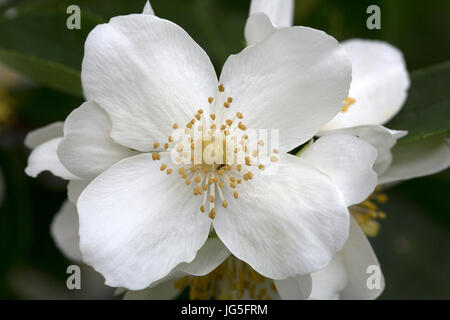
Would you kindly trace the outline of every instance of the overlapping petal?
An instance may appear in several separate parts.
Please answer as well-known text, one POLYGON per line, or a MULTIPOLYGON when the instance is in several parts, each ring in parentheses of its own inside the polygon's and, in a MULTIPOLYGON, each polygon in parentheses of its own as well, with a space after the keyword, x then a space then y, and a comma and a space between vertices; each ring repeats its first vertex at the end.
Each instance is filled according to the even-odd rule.
POLYGON ((61 163, 78 177, 91 180, 115 163, 122 159, 136 154, 136 152, 113 141, 110 136, 111 128, 110 120, 106 112, 99 107, 94 101, 90 101, 84 103, 78 108, 73 111, 67 118, 64 125, 64 138, 58 147, 58 155, 61 163))
POLYGON ((217 78, 213 67, 207 55, 182 28, 171 22, 148 14, 138 14, 112 18, 109 23, 97 26, 89 35, 85 44, 85 54, 82 65, 82 82, 86 97, 95 100, 106 110, 112 121, 112 138, 121 144, 140 151, 152 150, 154 142, 167 141, 173 123, 183 124, 190 120, 199 108, 206 108, 208 97, 214 97, 217 91, 217 78))
POLYGON ((397 114, 406 99, 409 86, 409 77, 402 53, 395 47, 387 43, 374 40, 351 39, 342 43, 352 63, 352 81, 349 94, 355 101, 346 111, 340 113, 323 128, 326 129, 332 129, 362 125, 373 124, 383 124, 397 114))
POLYGON ((220 80, 225 88, 225 94, 233 98, 233 102, 229 110, 230 114, 240 112, 244 114, 245 124, 254 129, 280 129, 280 149, 287 151, 305 142, 315 134, 323 125, 334 117, 343 106, 343 100, 347 96, 351 77, 351 65, 343 49, 335 39, 323 32, 313 29, 302 27, 293 27, 279 30, 263 41, 246 48, 238 54, 230 56, 224 65, 220 80))
MULTIPOLYGON (((333 181, 327 175, 304 160, 290 155, 282 155, 277 173, 271 175, 257 176, 240 187, 238 200, 229 201, 227 209, 219 210, 213 222, 216 233, 228 248, 238 259, 242 260, 263 276, 278 280, 309 273, 324 267, 343 246, 348 235, 348 213, 343 197, 337 189, 333 181)), ((233 199, 233 193, 226 188, 223 195, 227 199, 233 199)))
POLYGON ((142 154, 120 161, 91 182, 78 199, 78 207, 80 218, 80 245, 85 262, 91 265, 105 277, 107 285, 137 290, 145 288, 154 282, 166 276, 174 267, 183 262, 191 262, 195 257, 197 251, 207 239, 212 219, 199 211, 201 200, 192 196, 191 192, 186 192, 184 181, 176 174, 169 175, 159 170, 160 163, 152 160, 151 154, 142 154))
POLYGON ((326 172, 338 186, 339 190, 343 193, 347 206, 359 203, 367 198, 373 191, 377 183, 377 174, 372 168, 377 156, 376 149, 363 140, 354 136, 338 134, 324 136, 313 143, 301 154, 302 158, 326 172))

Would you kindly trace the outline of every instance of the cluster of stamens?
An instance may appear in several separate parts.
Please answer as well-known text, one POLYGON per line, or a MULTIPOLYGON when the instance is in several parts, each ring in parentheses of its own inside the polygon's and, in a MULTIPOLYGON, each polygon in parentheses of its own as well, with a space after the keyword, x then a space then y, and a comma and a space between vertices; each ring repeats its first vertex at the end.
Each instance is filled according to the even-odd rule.
MULTIPOLYGON (((225 95, 225 89, 223 85, 219 85, 216 101, 213 97, 208 97, 209 110, 198 109, 193 118, 182 127, 175 122, 172 127, 177 136, 169 136, 167 141, 163 145, 155 141, 154 146, 155 151, 152 155, 152 160, 160 160, 169 154, 171 161, 162 163, 159 169, 169 175, 176 170, 187 186, 191 186, 195 196, 202 196, 203 200, 199 210, 203 213, 208 212, 210 218, 214 219, 216 215, 215 204, 219 197, 223 208, 228 208, 228 203, 224 197, 223 189, 227 187, 236 200, 239 196, 239 185, 253 179, 254 175, 253 168, 263 171, 267 167, 261 162, 260 152, 265 142, 261 140, 251 144, 247 131, 247 127, 243 121, 244 117, 241 112, 236 112, 231 118, 225 118, 233 102, 233 98, 225 95)), ((278 160, 278 149, 273 149, 267 162, 275 164, 278 160)))
POLYGON ((387 214, 379 209, 379 204, 383 204, 387 202, 387 195, 381 192, 378 186, 373 193, 365 200, 359 204, 351 206, 349 209, 350 213, 354 216, 356 220, 365 234, 370 237, 373 237, 377 235, 379 231, 379 224, 378 219, 385 219, 387 214))
POLYGON ((277 291, 275 286, 272 280, 264 277, 255 271, 245 263, 233 257, 229 257, 223 263, 210 273, 204 276, 186 276, 174 282, 174 288, 181 290, 189 286, 189 299, 192 300, 198 299, 202 300, 211 299, 254 299, 261 300, 265 299, 270 300, 277 291))

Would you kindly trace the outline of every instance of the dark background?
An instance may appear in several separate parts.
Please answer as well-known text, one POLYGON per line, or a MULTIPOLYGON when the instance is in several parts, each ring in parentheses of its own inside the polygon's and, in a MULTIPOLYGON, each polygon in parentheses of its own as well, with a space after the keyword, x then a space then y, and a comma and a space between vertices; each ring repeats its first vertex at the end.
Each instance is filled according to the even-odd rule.
MULTIPOLYGON (((49 234, 49 224, 66 196, 65 182, 47 173, 41 174, 37 180, 24 175, 28 151, 23 145, 24 136, 29 130, 63 119, 84 100, 80 97, 34 84, 0 88, 9 97, 0 101, 0 169, 4 176, 1 185, 4 192, 0 212, 0 298, 14 299, 61 298, 95 298, 112 297, 111 290, 104 290, 99 281, 83 281, 83 291, 71 292, 65 288, 66 268, 71 262, 65 259, 55 245, 49 234)), ((383 208, 388 218, 383 221, 380 234, 371 240, 381 263, 386 280, 386 287, 381 299, 450 299, 450 193, 450 171, 437 175, 408 181, 386 190, 390 200, 383 208)), ((383 39, 400 48, 411 71, 448 60, 450 56, 450 1, 419 1, 395 0, 385 1, 304 0, 296 1, 295 24, 322 29, 340 41, 351 38, 383 39), (367 30, 366 25, 366 7, 377 3, 381 9, 381 30, 367 30)), ((106 22, 111 16, 141 12, 146 1, 101 0, 83 1, 70 0, 44 1, 0 1, 0 16, 14 12, 15 8, 23 7, 32 12, 29 18, 0 26, 0 46, 7 46, 19 52, 31 53, 50 58, 80 71, 84 38, 96 23, 106 22), (81 7, 81 30, 67 30, 64 22, 67 18, 66 9, 72 3, 81 7)), ((249 1, 239 0, 153 0, 152 5, 157 15, 180 24, 207 51, 218 72, 229 54, 237 53, 244 47, 243 30, 248 13, 249 1)))

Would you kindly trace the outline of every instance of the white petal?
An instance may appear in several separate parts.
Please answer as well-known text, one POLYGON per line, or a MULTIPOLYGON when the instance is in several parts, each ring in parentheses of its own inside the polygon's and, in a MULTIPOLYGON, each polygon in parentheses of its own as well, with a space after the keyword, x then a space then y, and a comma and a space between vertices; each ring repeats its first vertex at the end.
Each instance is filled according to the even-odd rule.
POLYGON ((76 207, 73 203, 65 200, 60 210, 55 216, 51 224, 50 231, 56 245, 66 257, 77 262, 82 262, 82 256, 79 247, 79 237, 78 233, 79 229, 78 215, 76 207))
POLYGON ((166 281, 157 285, 157 286, 136 291, 127 291, 123 298, 125 300, 170 300, 176 298, 181 292, 180 290, 175 288, 173 281, 166 281))
POLYGON ((36 148, 39 145, 45 142, 54 138, 61 137, 63 136, 63 122, 56 122, 35 130, 27 134, 24 144, 29 148, 32 149, 36 148))
POLYGON ((322 136, 334 134, 345 134, 357 136, 372 145, 377 150, 377 158, 373 167, 379 176, 386 171, 392 162, 391 148, 396 144, 397 140, 403 137, 407 134, 407 131, 403 131, 391 130, 379 125, 364 125, 362 126, 358 126, 346 128, 327 130, 320 131, 317 136, 322 136))
POLYGON ((190 263, 182 263, 175 268, 182 272, 197 276, 202 276, 208 274, 219 266, 230 254, 229 250, 225 247, 220 239, 216 238, 209 238, 203 246, 198 252, 194 260, 190 263))
POLYGON ((262 13, 253 14, 247 19, 245 27, 245 39, 248 46, 259 42, 265 39, 277 30, 272 24, 268 16, 262 13))
POLYGON ((250 6, 250 10, 249 15, 257 13, 262 13, 266 14, 277 28, 284 27, 291 27, 293 23, 294 9, 294 0, 252 0, 250 6))
POLYGON ((230 118, 238 111, 243 113, 245 124, 254 129, 279 129, 280 143, 280 149, 288 151, 305 142, 315 134, 323 125, 337 114, 343 105, 343 100, 347 96, 351 77, 351 67, 344 51, 334 38, 320 31, 303 27, 293 27, 279 30, 263 41, 246 48, 238 54, 230 56, 224 66, 220 79, 225 88, 225 95, 233 97, 233 102, 228 110, 230 118))
POLYGON ((147 0, 146 4, 145 5, 142 13, 144 14, 153 15, 155 14, 153 9, 150 3, 151 2, 147 0))
POLYGON ((367 238, 362 231, 355 219, 351 216, 349 238, 342 252, 342 254, 348 273, 348 280, 347 284, 341 293, 341 299, 375 299, 381 294, 384 289, 385 284, 384 277, 380 270, 380 288, 369 289, 367 283, 369 277, 371 274, 366 270, 370 266, 380 267, 378 260, 367 238))
POLYGON ((159 170, 161 162, 152 160, 151 154, 143 154, 122 160, 92 181, 78 199, 78 207, 80 218, 80 245, 84 259, 106 278, 106 284, 115 287, 123 287, 134 290, 138 290, 148 287, 151 283, 164 277, 177 265, 182 262, 191 262, 199 249, 207 239, 211 222, 208 216, 200 212, 201 199, 193 196, 178 174, 169 175, 159 170))
POLYGON ((183 29, 169 21, 145 13, 112 18, 109 23, 97 26, 89 35, 85 44, 85 54, 82 65, 82 84, 87 97, 94 100, 107 111, 112 121, 112 138, 121 144, 137 150, 146 151, 153 149, 153 143, 166 141, 171 132, 172 123, 183 125, 193 117, 199 108, 207 109, 209 96, 214 97, 217 91, 217 78, 213 67, 207 55, 189 36, 183 29))
POLYGON ((330 263, 324 268, 318 271, 311 274, 312 280, 312 290, 310 295, 310 299, 315 300, 335 300, 340 299, 340 295, 342 290, 344 289, 348 282, 348 277, 349 277, 342 253, 338 253, 330 263))
POLYGON ((57 152, 58 145, 62 141, 62 137, 60 138, 55 138, 41 144, 32 151, 28 159, 28 164, 25 169, 25 173, 30 176, 35 178, 39 174, 44 171, 49 171, 56 176, 60 177, 67 180, 79 179, 65 168, 58 159, 57 152))
POLYGON ((362 139, 353 136, 341 134, 334 134, 322 137, 310 145, 301 155, 301 157, 315 166, 321 169, 331 177, 343 194, 347 205, 348 206, 362 202, 372 193, 377 184, 377 177, 376 173, 372 168, 377 156, 376 149, 362 139))
POLYGON ((67 118, 64 125, 64 138, 58 148, 58 155, 61 162, 66 168, 82 179, 92 179, 114 164, 122 159, 137 154, 130 149, 120 145, 113 141, 110 136, 111 128, 110 120, 106 112, 99 107, 94 101, 89 101, 84 103, 78 108, 73 111, 67 118))
POLYGON ((79 197, 83 191, 91 181, 92 180, 70 180, 67 186, 67 193, 69 201, 76 205, 79 197))
POLYGON ((303 159, 289 155, 280 155, 279 167, 277 173, 264 175, 254 174, 254 178, 240 185, 238 200, 233 199, 233 194, 228 188, 224 189, 224 199, 230 199, 227 209, 218 210, 213 225, 218 236, 235 256, 246 263, 263 276, 277 280, 309 273, 324 267, 343 246, 348 236, 348 212, 342 195, 328 176, 320 170, 313 167, 303 159))
POLYGON ((312 286, 311 274, 299 276, 293 278, 289 278, 284 280, 275 280, 274 283, 277 289, 279 296, 284 300, 303 300, 308 298, 311 292, 312 286))
POLYGON ((447 168, 450 166, 450 147, 441 139, 435 139, 429 138, 420 142, 404 144, 396 146, 393 150, 393 160, 392 164, 387 171, 382 174, 379 178, 379 184, 383 184, 414 178, 434 174, 447 168))
POLYGON ((352 81, 349 96, 357 101, 345 111, 340 113, 323 128, 326 129, 331 129, 369 124, 383 124, 396 115, 401 108, 407 96, 407 90, 409 87, 409 77, 402 53, 398 49, 391 45, 382 41, 353 39, 342 43, 348 54, 351 60, 352 66, 352 81))

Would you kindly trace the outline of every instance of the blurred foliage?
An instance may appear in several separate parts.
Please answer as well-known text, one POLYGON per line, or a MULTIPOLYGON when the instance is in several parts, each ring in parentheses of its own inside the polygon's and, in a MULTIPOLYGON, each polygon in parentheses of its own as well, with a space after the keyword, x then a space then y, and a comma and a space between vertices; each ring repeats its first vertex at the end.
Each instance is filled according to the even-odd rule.
MULTIPOLYGON (((0 208, 0 298, 47 298, 51 297, 72 298, 84 297, 64 290, 66 266, 70 264, 56 248, 49 234, 50 221, 66 196, 65 183, 45 172, 37 179, 30 179, 23 174, 28 152, 23 145, 23 137, 29 130, 63 119, 83 101, 80 79, 80 70, 86 36, 96 24, 106 22, 113 16, 141 12, 146 0, 2 0, 0 4, 0 61, 35 80, 37 84, 21 84, 7 88, 7 92, 14 105, 14 122, 2 125, 0 136, 0 169, 3 173, 2 186, 4 200, 0 208), (66 8, 73 4, 79 5, 82 13, 81 30, 67 30, 66 25, 66 8)), ((450 229, 449 200, 450 174, 448 170, 438 175, 409 181, 387 190, 391 200, 385 207, 389 217, 383 224, 380 235, 373 241, 387 280, 387 286, 382 298, 450 298, 449 278, 446 274, 449 269, 450 229)), ((296 4, 295 23, 324 30, 341 41, 350 38, 364 38, 385 40, 398 47, 404 54, 409 70, 423 69, 450 60, 450 36, 450 1, 366 0, 298 0, 296 4), (366 29, 366 7, 377 3, 381 7, 382 30, 366 29)), ((209 54, 218 73, 229 55, 240 51, 244 47, 243 32, 250 1, 234 0, 153 0, 152 5, 157 15, 175 22, 185 29, 209 54)), ((411 132, 406 141, 429 135, 448 134, 449 113, 448 85, 450 77, 449 63, 412 73, 411 93, 404 109, 390 124, 394 129, 406 129, 411 132)))

